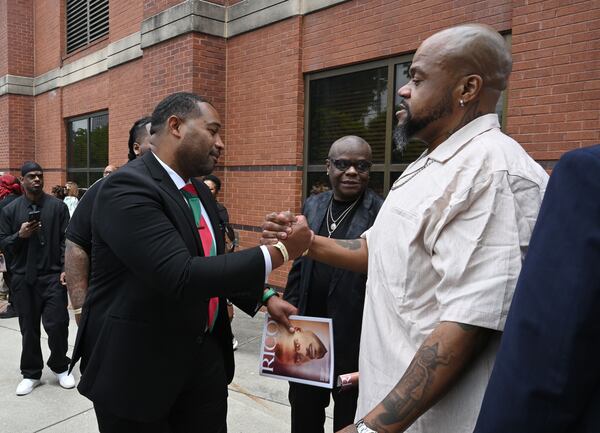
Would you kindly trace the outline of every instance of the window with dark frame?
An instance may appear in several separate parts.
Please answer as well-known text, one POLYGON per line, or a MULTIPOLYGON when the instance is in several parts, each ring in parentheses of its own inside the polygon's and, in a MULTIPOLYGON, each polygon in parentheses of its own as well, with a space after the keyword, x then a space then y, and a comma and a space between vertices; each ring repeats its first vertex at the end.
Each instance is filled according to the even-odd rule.
POLYGON ((105 166, 108 165, 108 112, 101 112, 82 117, 67 120, 67 180, 77 182, 79 187, 86 188, 102 177, 105 166))
MULTIPOLYGON (((391 186, 409 164, 415 161, 424 151, 426 147, 412 144, 402 154, 395 151, 393 147, 393 130, 397 122, 395 116, 400 99, 396 91, 408 82, 412 55, 306 75, 305 80, 306 87, 305 134, 304 197, 308 196, 312 188, 321 185, 329 186, 329 180, 326 174, 325 162, 330 145, 337 139, 346 135, 357 135, 363 138, 371 145, 373 152, 373 164, 370 177, 370 187, 383 196, 387 195, 391 186)), ((496 108, 502 128, 507 92, 503 92, 496 108)))
POLYGON ((109 0, 66 0, 66 53, 68 54, 108 34, 109 30, 109 0))

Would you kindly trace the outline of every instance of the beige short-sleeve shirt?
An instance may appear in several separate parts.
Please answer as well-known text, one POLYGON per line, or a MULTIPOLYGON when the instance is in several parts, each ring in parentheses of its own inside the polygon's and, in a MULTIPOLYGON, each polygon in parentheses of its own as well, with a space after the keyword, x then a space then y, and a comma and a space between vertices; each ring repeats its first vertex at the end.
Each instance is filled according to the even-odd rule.
MULTIPOLYGON (((423 341, 441 321, 454 321, 502 331, 513 293, 546 186, 548 175, 515 141, 501 132, 496 114, 489 114, 476 119, 455 133, 428 155, 424 155, 405 170, 390 192, 372 228, 363 235, 367 239, 369 256, 368 280, 363 319, 360 355, 360 388, 357 418, 363 417, 379 403, 399 381, 423 341)), ((472 433, 497 350, 497 341, 493 341, 446 397, 422 416, 407 431, 413 433, 472 433)))

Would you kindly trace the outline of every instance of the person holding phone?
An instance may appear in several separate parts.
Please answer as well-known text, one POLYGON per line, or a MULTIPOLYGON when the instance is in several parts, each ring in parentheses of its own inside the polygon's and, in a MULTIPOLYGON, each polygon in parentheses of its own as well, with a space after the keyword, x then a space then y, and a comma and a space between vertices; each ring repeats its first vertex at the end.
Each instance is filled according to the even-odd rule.
POLYGON ((21 170, 24 194, 3 209, 0 215, 0 249, 8 253, 10 267, 12 274, 13 301, 17 309, 22 337, 22 349, 20 366, 23 377, 16 390, 16 395, 26 395, 39 385, 43 367, 43 360, 40 341, 40 320, 48 336, 48 343, 51 354, 46 363, 55 374, 61 387, 68 389, 75 387, 75 378, 67 371, 70 360, 67 356, 68 342, 67 343, 69 316, 67 310, 67 291, 64 285, 64 265, 65 233, 69 218, 68 207, 61 201, 43 191, 43 171, 39 164, 26 161, 21 170))

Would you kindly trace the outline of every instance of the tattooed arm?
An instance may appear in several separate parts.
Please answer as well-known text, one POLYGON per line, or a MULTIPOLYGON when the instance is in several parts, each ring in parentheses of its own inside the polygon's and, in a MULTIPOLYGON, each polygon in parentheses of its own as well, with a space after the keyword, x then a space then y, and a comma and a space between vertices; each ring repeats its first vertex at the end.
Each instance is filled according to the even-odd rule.
POLYGON ((331 266, 345 269, 356 272, 366 273, 368 266, 368 252, 367 243, 364 239, 342 240, 329 238, 321 236, 315 236, 309 251, 309 256, 315 260, 325 263, 331 266))
MULTIPOLYGON (((420 347, 402 378, 387 396, 369 414, 364 417, 364 421, 367 426, 379 433, 393 433, 403 432, 421 415, 436 403, 452 386, 468 367, 469 363, 479 354, 487 341, 491 331, 483 328, 452 322, 441 322, 433 331, 420 347)), ((349 426, 343 433, 356 431, 353 426, 349 426)))
MULTIPOLYGON (((67 288, 73 309, 78 309, 82 307, 87 293, 88 285, 89 259, 88 255, 84 249, 75 243, 67 239, 66 241, 65 262, 65 269, 67 288)), ((75 320, 79 325, 81 314, 75 314, 75 320)))

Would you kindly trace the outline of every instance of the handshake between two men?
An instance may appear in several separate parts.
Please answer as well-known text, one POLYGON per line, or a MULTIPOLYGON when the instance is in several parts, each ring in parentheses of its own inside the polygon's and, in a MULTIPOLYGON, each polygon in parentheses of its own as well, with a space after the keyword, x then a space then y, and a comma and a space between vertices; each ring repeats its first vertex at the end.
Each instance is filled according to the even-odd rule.
MULTIPOLYGON (((315 235, 308 225, 306 218, 302 215, 295 216, 290 210, 285 212, 273 213, 268 214, 262 228, 261 244, 266 245, 272 248, 282 244, 286 247, 280 256, 284 263, 288 259, 294 259, 302 255, 306 255, 315 260, 331 266, 355 272, 366 273, 368 266, 368 255, 367 244, 364 239, 336 239, 315 235)), ((297 313, 297 308, 280 299, 275 305, 267 304, 269 313, 276 321, 284 325, 293 333, 293 326, 289 324, 288 316, 297 313)), ((278 260, 273 262, 273 268, 280 266, 278 255, 278 260)))

